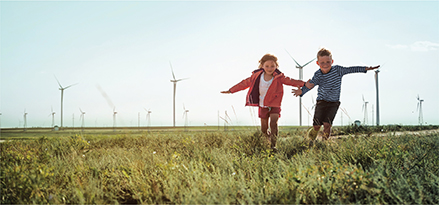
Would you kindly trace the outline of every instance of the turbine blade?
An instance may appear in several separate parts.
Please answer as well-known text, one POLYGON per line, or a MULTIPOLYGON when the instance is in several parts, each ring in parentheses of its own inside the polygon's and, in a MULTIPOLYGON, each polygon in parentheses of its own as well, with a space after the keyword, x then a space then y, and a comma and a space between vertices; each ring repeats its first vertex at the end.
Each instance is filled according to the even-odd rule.
POLYGON ((172 75, 174 80, 176 80, 173 70, 171 62, 169 62, 170 64, 172 75))
POLYGON ((298 67, 302 67, 303 66, 299 66, 301 65, 297 63, 297 62, 286 49, 285 50, 288 54, 293 60, 296 64, 298 67))
POLYGON ((73 86, 79 84, 77 83, 70 85, 64 88, 65 89, 66 89, 73 86))
POLYGON ((304 67, 315 60, 317 58, 315 58, 313 59, 307 63, 302 66, 303 67, 304 67))
POLYGON ((228 121, 224 118, 220 116, 219 117, 223 120, 228 124, 228 121))
POLYGON ((63 88, 58 80, 55 75, 54 76, 58 83, 61 89, 62 88, 63 88))
POLYGON ((178 82, 180 81, 190 79, 188 78, 182 78, 184 79, 179 79, 175 81, 178 82))
POLYGON ((114 108, 115 107, 113 103, 110 98, 102 88, 98 85, 96 85, 96 87, 99 91, 101 94, 105 99, 110 107, 110 108, 114 108))

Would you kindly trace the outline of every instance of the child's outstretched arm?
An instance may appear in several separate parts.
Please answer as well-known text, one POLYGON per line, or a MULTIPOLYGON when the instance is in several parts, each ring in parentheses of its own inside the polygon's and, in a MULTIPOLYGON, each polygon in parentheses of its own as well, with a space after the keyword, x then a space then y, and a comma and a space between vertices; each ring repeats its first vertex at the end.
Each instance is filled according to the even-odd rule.
POLYGON ((312 89, 313 88, 315 84, 314 84, 310 82, 312 80, 310 79, 305 83, 305 87, 309 88, 307 89, 312 89))
POLYGON ((294 90, 296 89, 292 89, 292 94, 293 92, 295 97, 296 95, 296 97, 301 95, 302 94, 302 90, 300 89, 294 90))
POLYGON ((320 72, 318 71, 317 70, 312 78, 313 79, 308 80, 303 87, 299 90, 294 90, 293 88, 292 92, 296 97, 299 96, 301 97, 309 91, 314 88, 315 85, 319 85, 320 79, 316 74, 320 72))
POLYGON ((294 86, 295 87, 300 87, 298 88, 305 86, 305 82, 301 80, 296 80, 289 77, 284 76, 281 80, 282 83, 286 85, 294 86))
POLYGON ((250 78, 251 77, 247 78, 243 80, 239 83, 234 86, 228 90, 226 91, 221 91, 221 93, 225 94, 229 94, 237 92, 245 89, 249 87, 251 83, 250 78))
POLYGON ((367 67, 366 70, 372 70, 376 69, 380 67, 380 65, 373 67, 367 67))

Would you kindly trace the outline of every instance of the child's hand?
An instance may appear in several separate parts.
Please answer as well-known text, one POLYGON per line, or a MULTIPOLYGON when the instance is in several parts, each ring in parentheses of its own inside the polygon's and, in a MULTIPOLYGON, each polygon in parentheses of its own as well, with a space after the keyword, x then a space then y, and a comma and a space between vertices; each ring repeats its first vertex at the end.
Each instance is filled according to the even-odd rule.
POLYGON ((302 90, 300 89, 294 90, 296 89, 292 89, 292 94, 293 92, 295 97, 296 95, 296 97, 301 95, 302 94, 302 90))
POLYGON ((224 94, 228 94, 232 93, 228 90, 229 91, 222 91, 220 92, 224 94))
POLYGON ((365 69, 367 70, 372 70, 376 69, 380 67, 380 65, 373 67, 369 67, 365 69))
POLYGON ((311 83, 310 82, 310 78, 305 84, 305 85, 308 89, 312 89, 313 88, 315 84, 311 83))

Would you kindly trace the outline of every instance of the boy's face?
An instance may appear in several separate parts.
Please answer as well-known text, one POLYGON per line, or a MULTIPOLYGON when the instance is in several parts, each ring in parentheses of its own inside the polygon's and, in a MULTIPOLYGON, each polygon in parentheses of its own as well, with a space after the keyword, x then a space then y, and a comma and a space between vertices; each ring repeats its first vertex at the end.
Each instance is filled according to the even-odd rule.
POLYGON ((317 64, 320 66, 321 71, 325 74, 329 72, 333 63, 332 57, 328 56, 318 56, 317 64))
POLYGON ((262 67, 267 74, 272 75, 276 69, 277 67, 275 62, 271 60, 267 60, 269 61, 265 61, 262 67))

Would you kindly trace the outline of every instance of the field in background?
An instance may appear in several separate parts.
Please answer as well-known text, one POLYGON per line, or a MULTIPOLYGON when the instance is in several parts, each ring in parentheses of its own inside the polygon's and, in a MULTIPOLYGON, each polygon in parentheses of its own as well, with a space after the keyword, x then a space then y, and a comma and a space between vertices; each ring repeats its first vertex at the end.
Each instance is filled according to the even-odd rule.
POLYGON ((79 131, 81 129, 57 131, 29 129, 25 132, 18 130, 2 130, 1 157, 1 167, 1 204, 20 203, 90 204, 127 203, 189 203, 193 204, 232 203, 250 204, 257 203, 309 203, 315 204, 332 203, 344 203, 439 204, 439 136, 437 125, 429 128, 437 130, 427 134, 405 134, 395 137, 394 131, 419 130, 428 128, 424 126, 390 126, 386 127, 340 127, 334 129, 334 134, 347 136, 325 142, 318 141, 311 145, 304 137, 307 128, 281 127, 278 142, 278 153, 270 152, 256 127, 229 127, 227 132, 223 127, 195 127, 186 128, 145 130, 125 129, 98 129, 79 131))
MULTIPOLYGON (((225 132, 257 131, 261 128, 254 126, 226 126, 228 127, 220 126, 198 126, 183 127, 180 126, 176 127, 116 127, 115 129, 112 127, 87 127, 83 129, 79 128, 64 128, 63 130, 55 131, 51 128, 27 128, 25 132, 23 128, 4 128, 0 130, 0 140, 29 139, 37 138, 42 136, 51 137, 58 137, 89 134, 96 135, 106 135, 110 136, 115 135, 128 134, 134 136, 140 136, 149 133, 168 133, 191 132, 225 132)), ((281 126, 280 129, 288 132, 292 130, 305 130, 309 127, 287 126, 281 126)))

